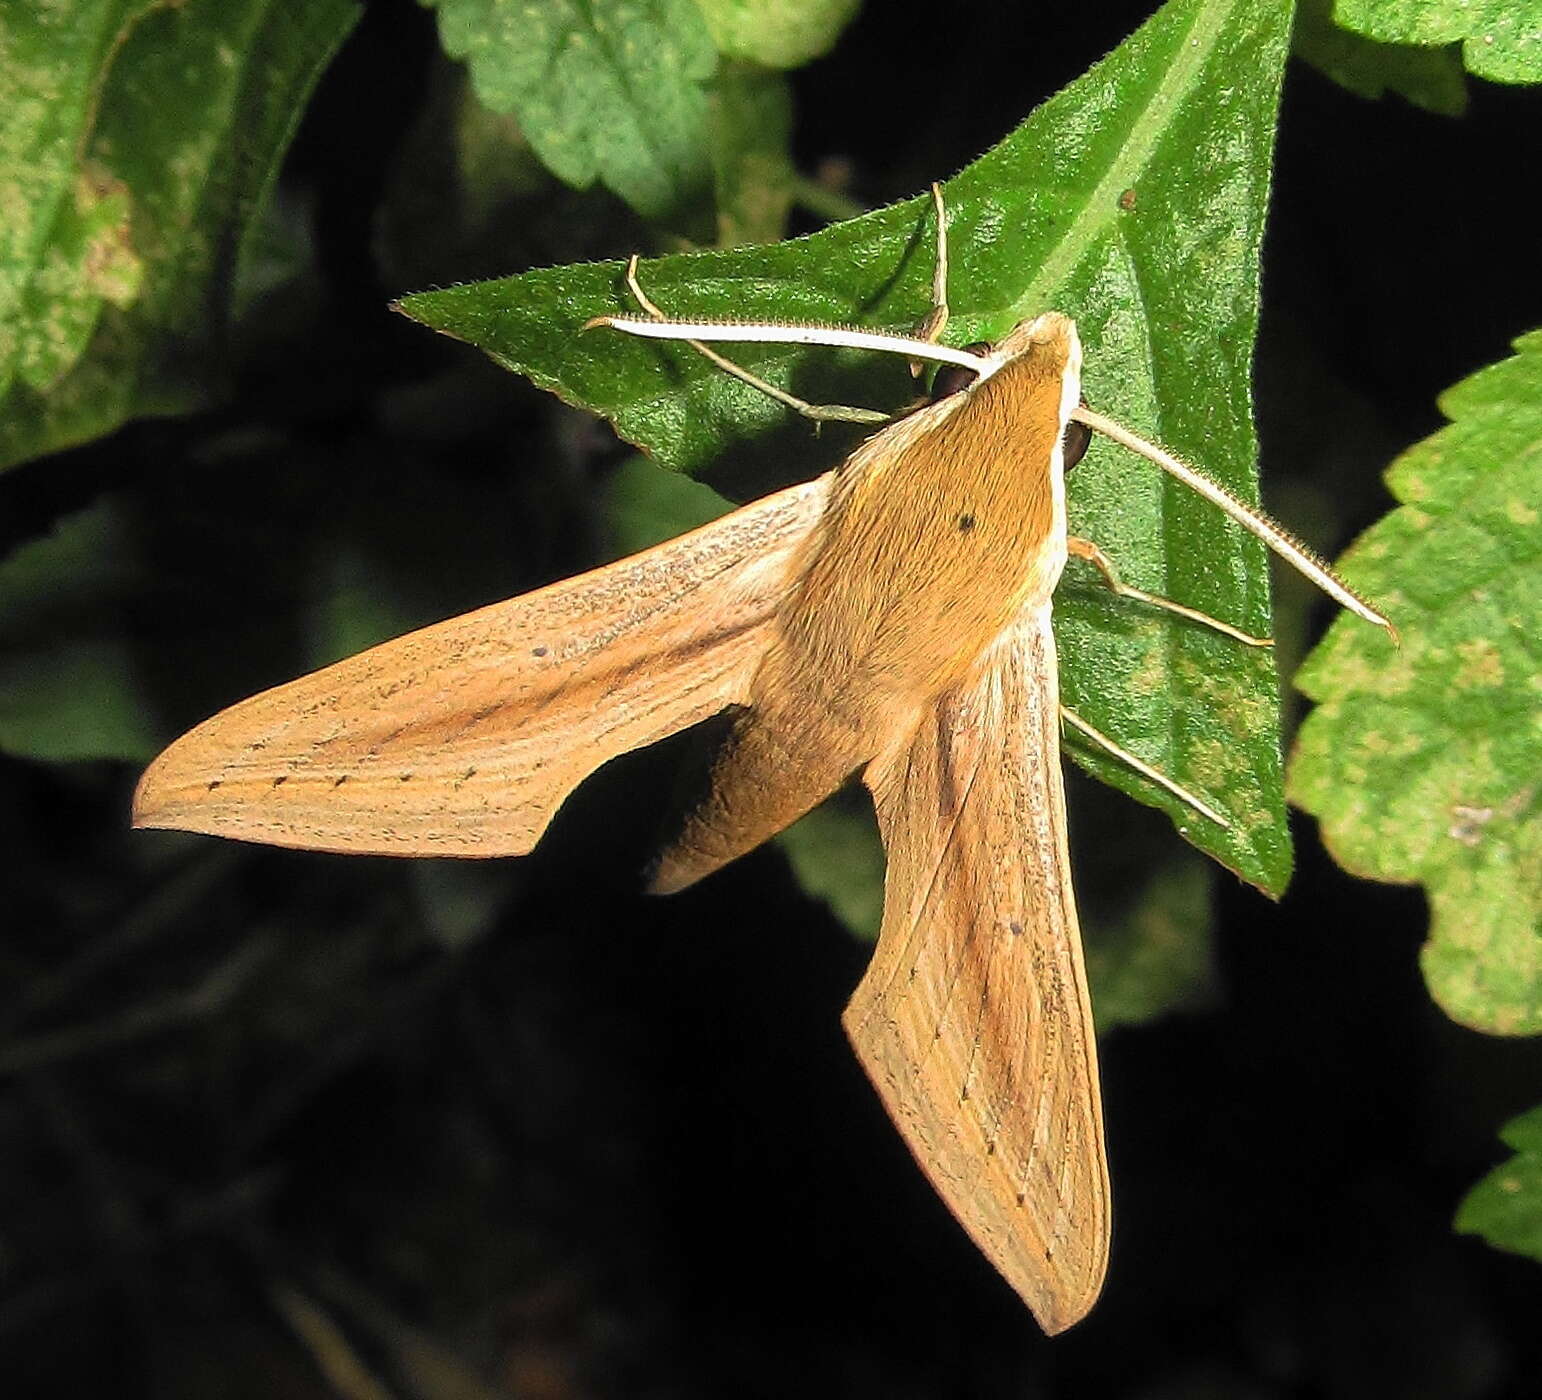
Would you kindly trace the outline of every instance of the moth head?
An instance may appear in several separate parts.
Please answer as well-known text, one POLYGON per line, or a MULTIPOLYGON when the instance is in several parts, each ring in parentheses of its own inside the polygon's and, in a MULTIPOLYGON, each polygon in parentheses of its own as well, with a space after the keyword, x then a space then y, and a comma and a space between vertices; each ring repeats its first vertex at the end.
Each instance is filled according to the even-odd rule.
MULTIPOLYGON (((968 389, 1001 365, 1024 354, 1042 352, 1061 359, 1063 373, 1076 396, 1075 401, 1085 405, 1085 399, 1080 393, 1081 348, 1074 321, 1061 313, 1049 312, 1019 324, 997 343, 975 342, 965 347, 966 351, 994 362, 990 370, 982 373, 967 367, 948 364, 941 365, 933 377, 930 398, 935 402, 968 389)), ((1083 459, 1090 443, 1091 430, 1068 416, 1063 436, 1063 469, 1068 472, 1083 459)))

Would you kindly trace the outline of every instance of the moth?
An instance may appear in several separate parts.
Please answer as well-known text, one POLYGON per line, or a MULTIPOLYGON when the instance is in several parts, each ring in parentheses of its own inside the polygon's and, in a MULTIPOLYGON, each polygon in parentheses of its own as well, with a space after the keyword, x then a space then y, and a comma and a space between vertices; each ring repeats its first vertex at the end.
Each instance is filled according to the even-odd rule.
POLYGON ((1073 321, 1052 310, 1016 326, 996 346, 957 350, 938 341, 946 320, 946 214, 935 186, 938 253, 933 315, 914 336, 844 328, 667 320, 627 271, 643 315, 600 318, 616 331, 686 340, 717 363, 807 415, 873 421, 883 414, 805 404, 710 350, 707 339, 856 345, 941 365, 930 402, 879 429, 835 472, 764 498, 686 535, 606 567, 421 630, 234 705, 171 744, 140 779, 133 822, 298 848, 411 856, 511 857, 531 851, 564 798, 602 763, 730 709, 734 714, 703 800, 659 859, 650 886, 660 894, 685 888, 788 826, 856 774, 871 791, 888 860, 881 938, 843 1018, 853 1048, 920 1166, 968 1233, 1051 1334, 1083 1318, 1103 1286, 1110 1236, 1110 1200, 1094 1034, 1068 859, 1059 745, 1062 717, 1218 822, 1222 816, 1060 707, 1050 599, 1070 553, 1093 561, 1116 591, 1254 645, 1267 642, 1122 583, 1096 545, 1068 534, 1064 482, 1091 428, 1114 436, 1195 487, 1363 617, 1391 626, 1278 527, 1181 462, 1080 404, 1081 348, 1073 321))

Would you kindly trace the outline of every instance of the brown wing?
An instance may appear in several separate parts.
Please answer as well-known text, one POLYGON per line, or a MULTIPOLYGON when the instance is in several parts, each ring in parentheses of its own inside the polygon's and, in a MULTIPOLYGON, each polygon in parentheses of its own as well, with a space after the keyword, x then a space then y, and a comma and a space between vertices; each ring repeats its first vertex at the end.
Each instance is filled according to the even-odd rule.
POLYGON ((603 762, 679 731, 741 699, 766 643, 790 556, 818 519, 829 490, 828 476, 772 495, 686 535, 607 567, 412 633, 235 705, 189 732, 160 755, 142 777, 135 799, 134 822, 302 848, 403 855, 515 856, 531 850, 567 793, 603 762))
POLYGON ((1103 1285, 1109 1239, 1110 1209, 1094 1039, 1066 849, 1054 646, 1047 605, 1026 615, 986 658, 975 680, 943 697, 904 748, 868 768, 888 858, 884 919, 876 953, 844 1016, 848 1035, 894 1121, 939 1194, 1049 1333, 1059 1332, 1086 1315, 1103 1285))

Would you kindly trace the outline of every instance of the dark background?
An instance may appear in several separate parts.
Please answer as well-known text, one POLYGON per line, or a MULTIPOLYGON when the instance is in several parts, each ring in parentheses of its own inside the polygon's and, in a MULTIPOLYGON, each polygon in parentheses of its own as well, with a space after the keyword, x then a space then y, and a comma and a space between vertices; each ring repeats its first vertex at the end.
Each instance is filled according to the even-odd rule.
MULTIPOLYGON (((1419 891, 1368 885, 1338 872, 1300 819, 1298 876, 1278 906, 1217 872, 1216 997, 1208 1008, 1105 1037, 1103 1075, 1117 1214, 1108 1290, 1087 1322, 1050 1343, 938 1205, 891 1130, 843 1041, 838 1015, 868 956, 767 849, 669 902, 636 895, 689 739, 623 760, 583 788, 527 861, 444 868, 282 853, 123 830, 134 773, 121 766, 0 763, 8 1002, 0 1007, 0 1369, 7 1394, 320 1395, 314 1306, 403 1394, 451 1395, 423 1371, 439 1347, 523 1396, 1522 1396, 1542 1370, 1537 1267, 1449 1230, 1461 1193, 1501 1156, 1497 1126, 1542 1097, 1539 1049, 1455 1028, 1429 1001, 1416 965, 1427 913, 1419 891)), ((462 239, 448 199, 442 240, 408 237, 435 185, 444 70, 430 16, 407 3, 375 4, 320 87, 287 165, 278 202, 314 259, 312 272, 241 325, 233 396, 217 413, 138 426, 0 481, 0 542, 9 548, 110 492, 142 523, 146 572, 120 615, 173 733, 222 703, 291 675, 306 576, 335 557, 366 594, 383 579, 408 621, 438 617, 592 564, 605 550, 593 490, 626 454, 605 430, 385 309, 390 296, 428 285, 632 250, 649 236, 604 196, 546 188, 462 239)), ((1359 100, 1294 61, 1287 75, 1257 361, 1266 496, 1331 553, 1389 507, 1378 473, 1394 452, 1440 425, 1435 396, 1538 322, 1534 227, 1519 212, 1517 152, 1538 128, 1538 94, 1474 83, 1465 119, 1359 100)), ((794 75, 800 168, 845 161, 854 200, 882 204, 955 172, 1139 24, 1145 5, 954 8, 871 3, 831 56, 794 75)), ((1072 777, 1073 836, 1085 852, 1161 828, 1147 812, 1104 800, 1072 777)))

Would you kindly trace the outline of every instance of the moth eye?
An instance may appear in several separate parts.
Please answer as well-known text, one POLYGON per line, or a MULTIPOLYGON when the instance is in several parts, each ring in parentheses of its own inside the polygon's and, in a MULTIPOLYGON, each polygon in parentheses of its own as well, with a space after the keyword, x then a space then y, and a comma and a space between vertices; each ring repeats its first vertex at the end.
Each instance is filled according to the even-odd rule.
MULTIPOLYGON (((1073 419, 1067 422, 1062 439, 1063 459, 1063 471, 1069 471, 1081 461, 1089 447, 1092 432, 1085 424, 1073 419)), ((1085 398, 1080 401, 1085 407, 1085 398)))
MULTIPOLYGON (((976 372, 964 366, 945 364, 940 366, 933 378, 930 396, 934 403, 970 386, 976 378, 976 372)), ((964 347, 968 353, 979 354, 989 353, 993 347, 987 342, 976 342, 964 347)))

